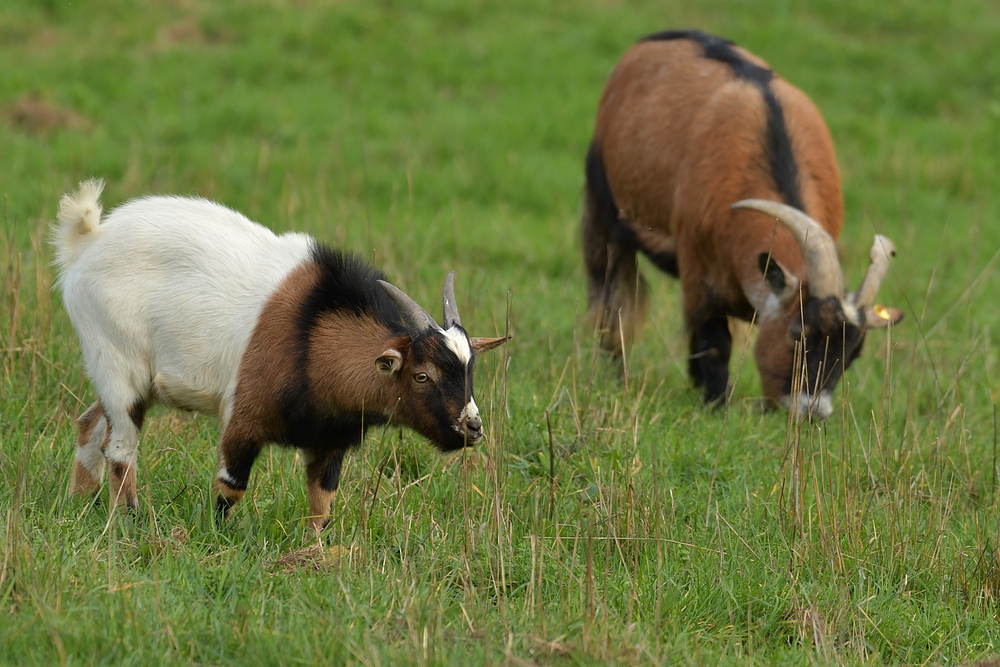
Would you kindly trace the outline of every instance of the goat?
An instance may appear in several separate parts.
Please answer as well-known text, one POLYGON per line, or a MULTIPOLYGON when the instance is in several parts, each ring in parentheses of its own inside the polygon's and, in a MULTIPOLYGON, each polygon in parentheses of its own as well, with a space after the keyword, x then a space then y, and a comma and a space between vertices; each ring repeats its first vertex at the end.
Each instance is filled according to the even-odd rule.
POLYGON ((754 352, 767 403, 826 418, 832 411, 832 388, 860 352, 866 330, 899 322, 903 312, 872 305, 895 249, 885 236, 876 235, 868 273, 857 293, 846 293, 834 243, 842 228, 843 208, 839 174, 832 139, 817 109, 805 94, 773 73, 765 61, 724 39, 691 30, 662 32, 644 38, 626 52, 611 73, 599 105, 593 139, 586 158, 582 226, 590 321, 601 334, 601 346, 612 355, 622 354, 640 332, 646 314, 648 286, 638 269, 636 251, 644 253, 657 268, 681 280, 685 324, 690 343, 689 374, 709 404, 728 400, 731 341, 728 317, 757 322, 760 331, 754 352))
POLYGON ((97 492, 107 460, 112 504, 136 507, 137 442, 146 412, 155 403, 218 416, 223 424, 215 486, 217 509, 225 519, 245 493, 253 463, 267 442, 301 449, 305 454, 310 526, 317 531, 327 524, 345 453, 361 442, 369 426, 391 423, 409 426, 447 453, 481 440, 484 429, 472 390, 475 356, 503 344, 508 338, 470 338, 462 326, 454 294, 454 271, 445 280, 443 326, 360 257, 328 248, 300 232, 277 235, 233 210, 203 199, 166 196, 139 198, 121 206, 101 220, 101 181, 88 181, 61 201, 54 243, 64 304, 81 342, 87 373, 99 397, 80 418, 73 486, 78 494, 97 492))

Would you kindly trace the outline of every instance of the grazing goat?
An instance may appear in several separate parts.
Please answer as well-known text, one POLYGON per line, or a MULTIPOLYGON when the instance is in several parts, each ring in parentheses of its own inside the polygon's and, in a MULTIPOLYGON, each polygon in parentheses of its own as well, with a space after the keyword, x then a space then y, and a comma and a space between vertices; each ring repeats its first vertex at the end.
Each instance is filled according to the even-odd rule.
POLYGON ((832 390, 845 369, 859 355, 866 330, 900 321, 901 311, 872 305, 895 249, 886 237, 876 236, 868 273, 857 293, 846 293, 835 246, 844 214, 833 142, 818 110, 804 93, 774 74, 763 60, 727 41, 696 31, 667 31, 642 39, 625 54, 611 73, 597 112, 596 127, 586 161, 585 197, 582 227, 591 321, 602 334, 601 344, 611 354, 621 354, 639 332, 645 315, 647 286, 637 267, 636 253, 641 250, 655 266, 681 280, 685 322, 690 342, 689 373, 708 403, 727 399, 731 338, 727 317, 757 322, 760 331, 754 353, 767 402, 825 418, 832 412, 832 390))
POLYGON ((454 272, 445 280, 443 328, 415 302, 358 257, 327 248, 302 233, 276 234, 226 207, 201 199, 164 196, 142 198, 126 203, 101 220, 100 181, 89 181, 61 200, 55 241, 64 303, 80 339, 88 375, 99 398, 80 418, 73 486, 79 494, 96 492, 107 459, 112 503, 136 506, 137 441, 147 409, 155 403, 220 416, 222 433, 215 487, 218 509, 224 517, 244 495, 253 462, 267 442, 298 448, 304 452, 311 528, 325 527, 346 451, 361 442, 369 426, 390 423, 408 426, 429 439, 442 451, 456 450, 481 439, 484 430, 473 394, 474 356, 506 342, 506 338, 469 338, 462 326, 454 297, 454 272))

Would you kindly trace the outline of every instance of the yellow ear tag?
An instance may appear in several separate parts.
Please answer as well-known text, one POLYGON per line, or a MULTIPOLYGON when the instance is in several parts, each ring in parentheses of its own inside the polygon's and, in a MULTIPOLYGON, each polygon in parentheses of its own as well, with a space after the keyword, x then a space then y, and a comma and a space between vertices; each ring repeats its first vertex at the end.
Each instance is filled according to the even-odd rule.
POLYGON ((886 321, 889 321, 891 318, 889 311, 883 306, 879 304, 873 305, 873 310, 877 316, 886 321))

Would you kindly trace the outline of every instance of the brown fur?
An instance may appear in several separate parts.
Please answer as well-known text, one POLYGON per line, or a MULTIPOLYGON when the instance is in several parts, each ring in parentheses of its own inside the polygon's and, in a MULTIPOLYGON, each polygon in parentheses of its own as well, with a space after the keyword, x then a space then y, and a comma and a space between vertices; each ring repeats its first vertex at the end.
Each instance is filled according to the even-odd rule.
POLYGON ((136 465, 113 461, 109 461, 109 486, 112 506, 123 505, 133 508, 138 507, 136 480, 136 465))
POLYGON ((70 492, 77 495, 95 495, 100 486, 100 480, 91 474, 80 461, 75 461, 73 471, 73 478, 71 482, 71 488, 70 492))
POLYGON ((275 398, 281 387, 292 383, 295 363, 287 351, 293 347, 297 326, 298 308, 318 278, 318 268, 309 261, 292 272, 281 284, 265 305, 241 363, 232 413, 223 433, 221 455, 225 454, 227 440, 233 441, 238 436, 263 442, 274 439, 283 425, 275 398))
POLYGON ((796 317, 800 317, 798 299, 793 299, 784 304, 782 314, 777 317, 763 318, 758 322, 758 336, 754 348, 754 354, 760 377, 763 393, 771 407, 776 407, 778 398, 784 393, 787 370, 793 368, 796 352, 795 344, 775 344, 775 341, 784 341, 788 336, 788 322, 796 317))
MULTIPOLYGON (((138 506, 136 476, 136 467, 134 462, 130 463, 111 461, 108 465, 109 489, 111 506, 124 505, 133 508, 138 506)), ((101 453, 105 452, 111 437, 112 427, 101 402, 96 400, 78 419, 79 428, 77 442, 79 448, 89 447, 96 428, 104 421, 105 431, 100 447, 101 453)), ((80 495, 93 495, 100 487, 100 476, 87 469, 79 459, 74 462, 71 492, 80 495)), ((141 411, 138 407, 134 411, 140 421, 144 412, 144 406, 141 411)), ((132 415, 133 422, 138 418, 132 415)), ((103 461, 99 468, 103 470, 103 461)))
POLYGON ((228 516, 233 507, 240 502, 245 494, 244 490, 235 489, 217 479, 212 486, 218 497, 223 498, 227 506, 226 516, 228 516))
POLYGON ((327 491, 322 489, 318 480, 309 480, 307 483, 307 492, 309 508, 309 515, 307 519, 308 527, 312 530, 316 532, 323 530, 329 522, 331 505, 336 496, 337 491, 327 491))
POLYGON ((494 349, 507 342, 513 336, 503 336, 501 337, 470 337, 469 340, 470 347, 475 356, 494 349))
POLYGON ((322 479, 327 466, 336 458, 343 455, 338 451, 329 451, 308 456, 306 469, 307 485, 307 494, 309 507, 308 526, 315 532, 321 531, 329 521, 331 505, 336 495, 336 489, 331 490, 323 488, 322 479))
MULTIPOLYGON (((267 301, 242 359, 231 414, 224 426, 219 451, 219 467, 223 468, 246 455, 255 456, 265 442, 279 438, 285 426, 275 397, 279 395, 281 387, 292 383, 294 371, 293 360, 287 353, 293 344, 296 330, 297 309, 318 277, 317 267, 308 261, 296 269, 284 280, 267 301)), ((217 479, 214 488, 227 517, 245 493, 217 479)))
POLYGON ((367 409, 382 413, 395 404, 399 394, 398 388, 377 373, 374 360, 389 347, 399 350, 404 355, 404 367, 409 343, 408 338, 393 337, 388 329, 371 319, 336 313, 323 315, 317 324, 315 334, 310 342, 310 355, 309 380, 319 399, 336 410, 359 412, 367 409))
MULTIPOLYGON (((78 419, 78 436, 77 441, 78 447, 83 448, 87 446, 94 431, 102 419, 107 419, 102 404, 98 401, 90 406, 78 419)), ((73 469, 74 473, 71 482, 71 492, 80 495, 92 495, 96 493, 101 483, 100 477, 94 475, 77 459, 73 469)), ((107 446, 111 430, 106 428, 104 440, 102 444, 102 450, 107 446)))
MULTIPOLYGON (((749 321, 756 315, 761 328, 756 360, 760 369, 784 362, 795 341, 785 341, 788 320, 769 325, 759 308, 771 293, 764 284, 757 257, 766 252, 806 289, 803 253, 790 232, 771 218, 750 210, 729 210, 732 203, 749 198, 784 200, 769 172, 766 150, 767 108, 760 90, 752 83, 736 77, 728 64, 705 56, 701 45, 689 39, 640 42, 627 51, 611 73, 599 105, 593 144, 600 154, 620 219, 646 253, 675 256, 682 287, 685 321, 693 336, 703 324, 729 315, 749 321), (775 330, 782 327, 780 349, 773 349, 775 330)), ((591 273, 591 320, 604 327, 603 348, 615 354, 638 333, 644 316, 645 284, 635 265, 634 250, 618 246, 607 230, 601 228, 593 198, 588 190, 583 217, 585 258, 591 273), (593 277, 601 266, 609 267, 603 295, 595 293, 593 277), (618 332, 619 311, 623 330, 618 332)), ((804 93, 775 75, 769 86, 780 105, 798 169, 798 185, 806 211, 836 240, 842 228, 843 210, 839 174, 831 138, 818 110, 804 93)), ((773 318, 795 318, 798 299, 790 299, 773 318)), ((732 48, 746 59, 765 68, 765 61, 736 46, 732 48)), ((765 394, 775 400, 774 385, 764 378, 765 394)))
MULTIPOLYGON (((746 295, 758 292, 762 279, 757 264, 758 253, 767 252, 794 274, 805 278, 801 250, 788 230, 754 211, 729 211, 731 203, 750 198, 782 200, 767 175, 749 166, 767 164, 761 138, 765 133, 766 113, 762 96, 752 84, 735 78, 725 63, 703 57, 700 46, 689 40, 641 42, 628 51, 612 73, 599 108, 594 140, 601 146, 611 189, 626 221, 652 250, 676 246, 687 313, 709 306, 708 299, 722 299, 731 313, 748 320, 755 308, 746 295)), ((770 85, 782 107, 798 164, 800 187, 807 211, 836 239, 842 227, 843 208, 833 143, 818 111, 803 93, 777 77, 770 85)))
MULTIPOLYGON (((299 308, 319 276, 316 264, 306 263, 289 275, 267 302, 242 361, 232 415, 224 430, 220 451, 220 468, 244 454, 247 447, 259 449, 265 442, 281 440, 285 427, 276 398, 295 378, 294 358, 287 352, 295 347, 299 308)), ((389 347, 397 347, 405 356, 409 340, 393 338, 387 329, 367 318, 332 313, 321 316, 309 345, 309 382, 318 401, 332 411, 370 411, 381 415, 390 411, 400 394, 376 372, 375 359, 389 347)), ((323 491, 318 482, 322 469, 307 469, 310 509, 310 526, 324 525, 329 516, 329 507, 335 492, 323 491)), ((226 485, 216 485, 230 508, 243 496, 226 485)))
MULTIPOLYGON (((299 307, 318 278, 317 266, 307 262, 291 274, 268 300, 241 363, 232 416, 223 434, 223 443, 237 435, 263 442, 278 438, 283 425, 275 399, 284 386, 291 384, 295 372, 294 361, 287 351, 294 348, 299 307)), ((395 401, 377 377, 373 360, 388 347, 399 346, 403 352, 407 341, 392 338, 388 330, 366 318, 328 314, 320 319, 310 345, 310 383, 319 399, 332 408, 341 410, 384 409, 395 401), (378 397, 364 406, 364 397, 378 397)))

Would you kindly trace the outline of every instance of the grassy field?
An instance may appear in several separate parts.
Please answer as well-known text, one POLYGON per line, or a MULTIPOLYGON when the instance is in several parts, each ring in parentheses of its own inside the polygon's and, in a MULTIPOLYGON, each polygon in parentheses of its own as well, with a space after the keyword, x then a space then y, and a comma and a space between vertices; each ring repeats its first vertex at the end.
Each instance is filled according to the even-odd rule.
POLYGON ((0 664, 807 664, 964 664, 1000 653, 1000 523, 996 490, 1000 252, 1000 6, 990 0, 604 2, 255 0, 250 2, 5 0, 0 10, 0 381, 0 664), (62 194, 91 175, 106 178, 105 207, 148 193, 192 193, 214 198, 278 230, 295 229, 364 253, 435 314, 444 275, 454 267, 463 320, 475 335, 495 335, 509 325, 516 339, 479 365, 477 393, 491 437, 476 449, 445 459, 413 433, 383 428, 348 458, 326 545, 315 545, 302 527, 306 503, 303 468, 290 450, 269 449, 258 461, 246 499, 227 526, 214 525, 210 490, 220 429, 214 420, 159 410, 150 414, 140 447, 140 512, 114 515, 67 495, 77 416, 92 399, 77 341, 54 287, 47 233, 62 194), (623 380, 598 353, 587 325, 578 228, 583 161, 600 92, 612 64, 637 37, 663 28, 692 26, 727 36, 759 54, 817 101, 834 135, 843 176, 847 218, 839 246, 850 286, 861 278, 874 231, 890 235, 900 251, 880 297, 908 314, 891 335, 876 331, 844 379, 836 412, 825 426, 794 422, 783 412, 761 413, 759 380, 743 341, 734 353, 735 397, 728 410, 706 410, 686 380, 678 285, 653 273, 653 312, 623 380))

